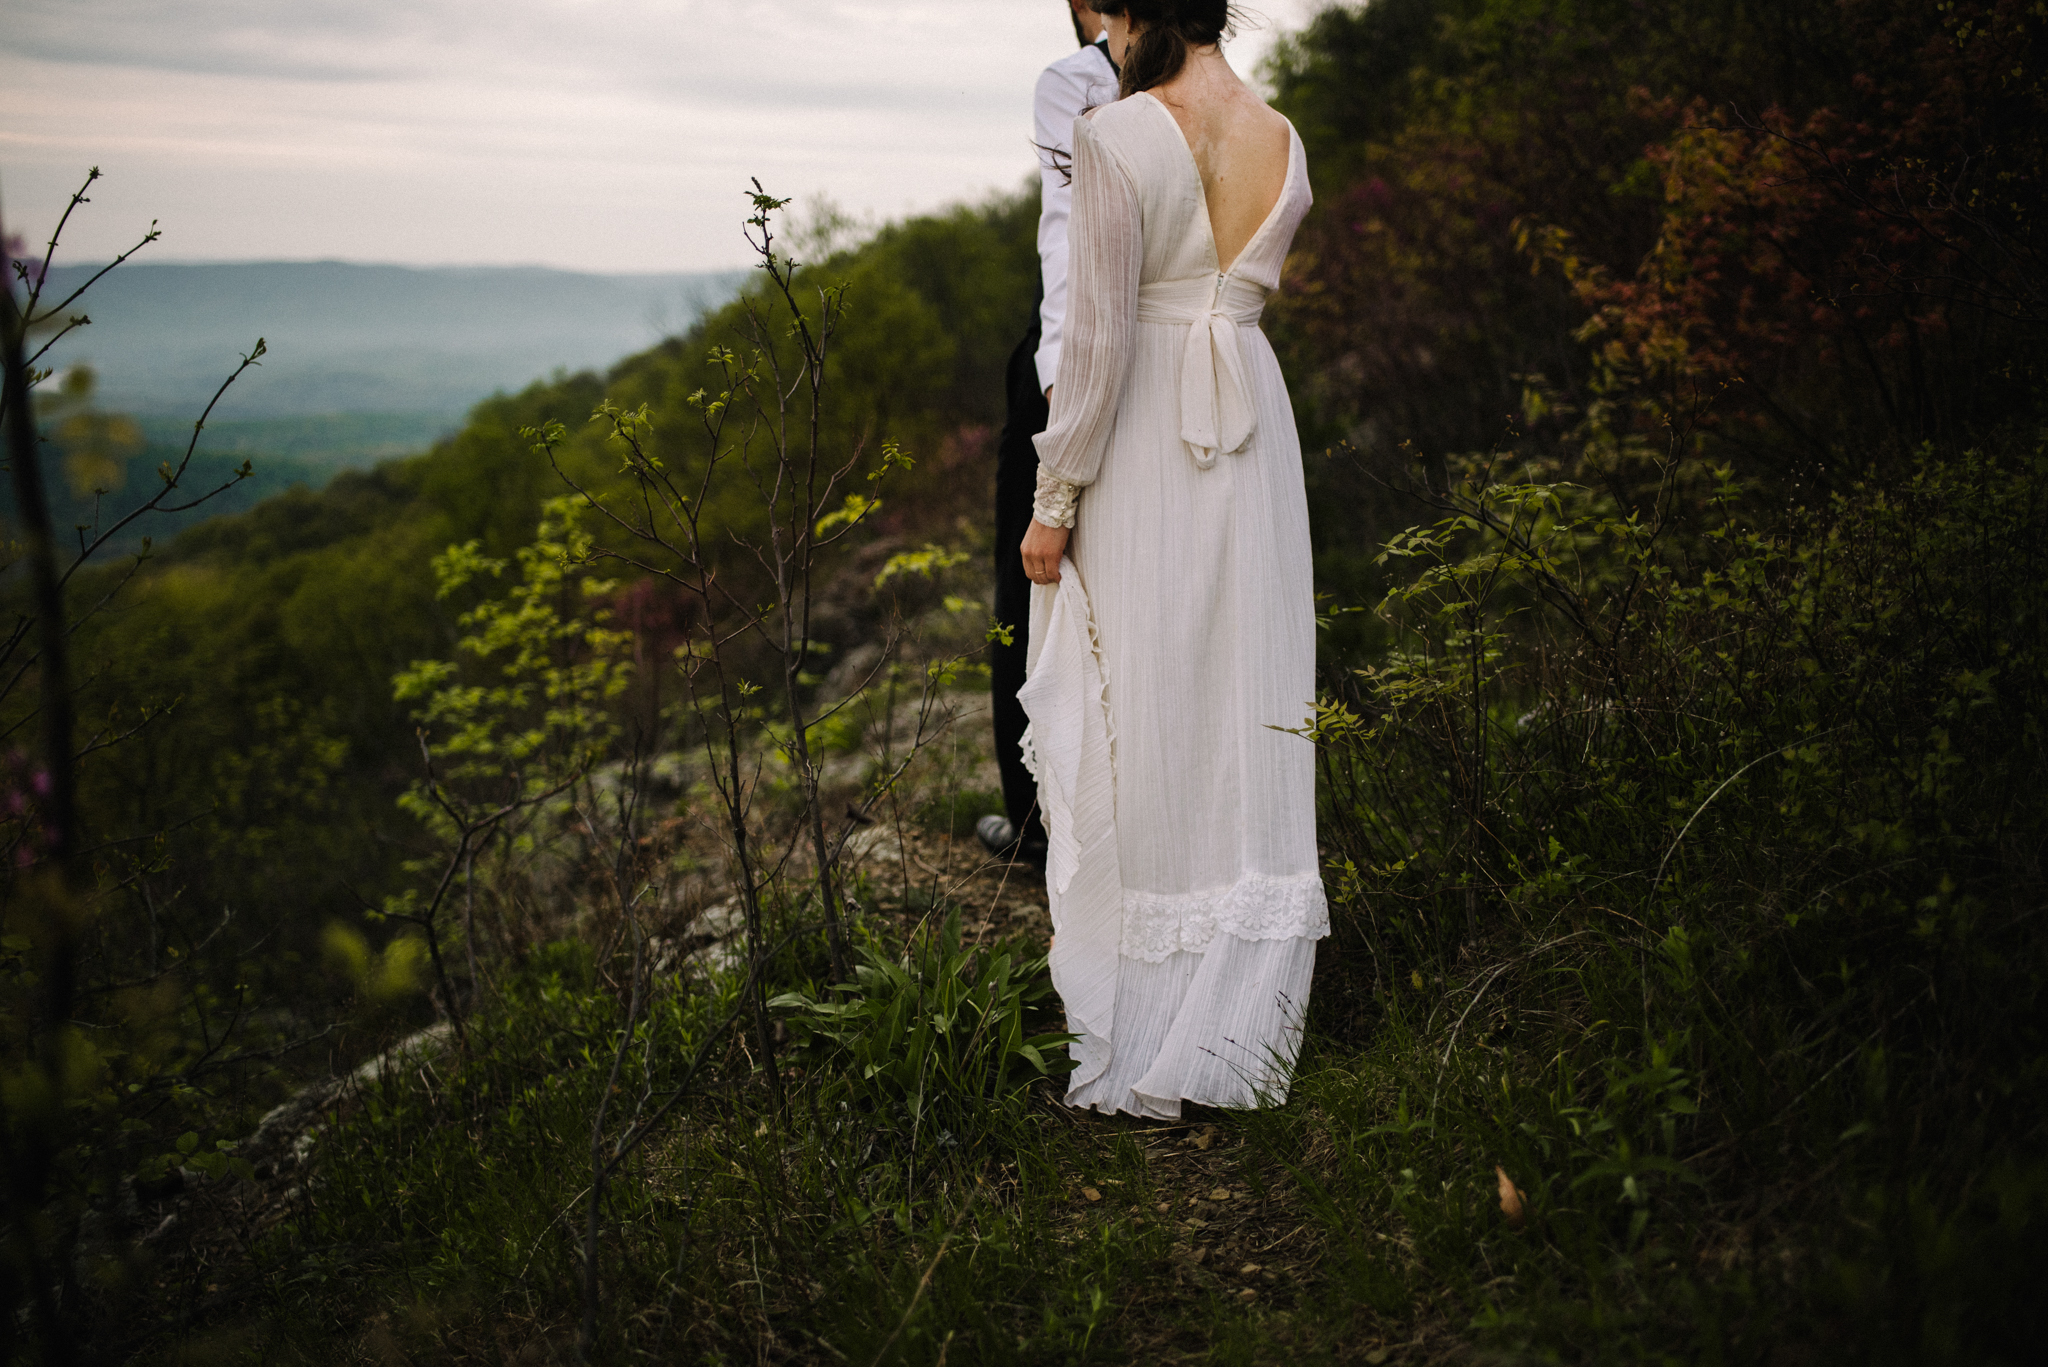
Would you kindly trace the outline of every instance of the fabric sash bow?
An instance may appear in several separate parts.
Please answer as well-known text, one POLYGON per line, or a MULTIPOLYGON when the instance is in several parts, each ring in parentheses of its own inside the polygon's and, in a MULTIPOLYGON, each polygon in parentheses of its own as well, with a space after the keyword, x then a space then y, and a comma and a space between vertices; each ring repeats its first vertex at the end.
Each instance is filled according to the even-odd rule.
POLYGON ((1268 292, 1258 284, 1228 275, 1146 283, 1138 291, 1137 321, 1189 325, 1180 374, 1182 438, 1199 469, 1210 469, 1220 453, 1234 453, 1243 449, 1255 431, 1255 415, 1238 332, 1240 326, 1257 327, 1268 292))

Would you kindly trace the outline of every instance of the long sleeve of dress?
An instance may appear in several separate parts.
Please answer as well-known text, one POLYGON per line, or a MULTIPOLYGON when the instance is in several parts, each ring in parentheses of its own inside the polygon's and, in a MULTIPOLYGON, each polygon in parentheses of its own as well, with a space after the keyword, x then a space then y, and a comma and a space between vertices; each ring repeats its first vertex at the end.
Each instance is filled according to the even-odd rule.
POLYGON ((1070 227, 1069 292, 1066 333, 1054 386, 1049 427, 1034 439, 1042 473, 1076 486, 1094 483, 1109 441, 1135 347, 1138 292, 1143 255, 1140 206, 1137 191, 1124 168, 1097 138, 1088 119, 1077 119, 1074 130, 1073 205, 1070 227))

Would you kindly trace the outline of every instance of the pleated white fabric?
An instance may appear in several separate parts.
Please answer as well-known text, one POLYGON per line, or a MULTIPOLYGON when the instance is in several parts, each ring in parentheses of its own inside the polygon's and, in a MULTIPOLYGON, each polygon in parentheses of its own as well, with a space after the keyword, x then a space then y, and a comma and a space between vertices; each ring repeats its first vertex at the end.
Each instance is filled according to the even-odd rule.
POLYGON ((1077 1064, 1070 1087, 1095 1079, 1110 1063, 1123 916, 1109 710, 1103 663, 1085 590, 1072 560, 1061 560, 1064 593, 1034 594, 1026 657, 1046 664, 1029 672, 1018 697, 1031 720, 1022 739, 1024 762, 1036 781, 1048 836, 1047 885, 1055 929, 1049 968, 1066 1007, 1071 1032, 1080 1036, 1072 1052, 1077 1064))
POLYGON ((1028 681, 1020 697, 1032 722, 1026 741, 1051 839, 1047 886, 1054 920, 1053 975, 1078 1041, 1069 1104, 1172 1118, 1185 1101, 1240 1108, 1284 1099, 1298 1047, 1317 939, 1329 932, 1315 843, 1312 745, 1292 733, 1313 711, 1313 589, 1300 449, 1283 378, 1257 318, 1311 197, 1298 136, 1279 203, 1227 273, 1220 270, 1199 173, 1172 113, 1143 93, 1076 123, 1069 315, 1048 430, 1037 439, 1042 469, 1084 487, 1060 585, 1034 588, 1028 681))

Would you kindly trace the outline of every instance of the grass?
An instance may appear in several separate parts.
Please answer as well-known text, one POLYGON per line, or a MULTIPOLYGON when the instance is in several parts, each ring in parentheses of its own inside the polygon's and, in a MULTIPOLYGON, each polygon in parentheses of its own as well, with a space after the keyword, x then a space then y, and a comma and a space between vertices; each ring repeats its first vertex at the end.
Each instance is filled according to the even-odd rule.
MULTIPOLYGON (((866 1077, 846 1016, 830 1022, 850 1042, 787 1043, 782 1112, 732 1036, 676 1121, 635 1154, 605 1213, 603 1359, 954 1362, 1108 1362, 1198 1352, 1213 1333, 1265 1343, 1270 1317, 1291 1315, 1308 1277, 1293 1271, 1313 1254, 1302 1206, 1225 1114, 1169 1125, 1077 1118, 1054 1103, 1055 1087, 1013 1060, 1009 1083, 914 1123, 901 1076, 866 1077)), ((303 1362, 571 1360, 581 1271, 575 1207, 588 1182, 590 1123, 621 1007, 584 944, 563 941, 538 950, 471 1027, 471 1051, 392 1071, 341 1102, 318 1144, 314 1182, 282 1164, 240 1217, 252 1259, 223 1237, 206 1269, 164 1266, 220 1285, 224 1266, 241 1268, 242 1286, 215 1295, 201 1331, 165 1341, 164 1360, 278 1359, 303 1362)), ((734 976, 686 974, 667 979, 635 1063, 635 1084, 662 1096, 739 988, 734 976)), ((860 927, 872 959, 902 945, 927 989, 963 977, 958 924, 932 926, 924 895, 914 907, 869 896, 860 927)), ((1009 946, 996 935, 964 950, 976 981, 1016 983, 996 1024, 1051 1028, 1041 957, 1001 963, 1009 946)), ((777 965, 780 979, 814 986, 823 945, 805 940, 777 965)), ((984 868, 965 891, 978 899, 1011 883, 1007 869, 984 868)), ((939 861, 956 841, 920 831, 917 858, 939 861)))

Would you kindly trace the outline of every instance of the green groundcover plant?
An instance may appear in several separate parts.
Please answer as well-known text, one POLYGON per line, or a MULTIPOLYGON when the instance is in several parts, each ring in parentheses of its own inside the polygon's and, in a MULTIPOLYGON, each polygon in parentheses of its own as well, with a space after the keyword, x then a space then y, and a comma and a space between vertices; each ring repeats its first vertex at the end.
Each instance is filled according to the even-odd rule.
POLYGON ((986 1140, 1027 1105, 1032 1081, 1072 1070, 1062 1048, 1075 1037, 1061 1032, 1030 1032, 1029 1017, 1046 1015, 1052 995, 1045 954, 1010 940, 981 945, 963 941, 957 909, 917 932, 900 951, 875 939, 861 946, 853 982, 836 985, 822 1001, 798 991, 771 999, 800 1037, 807 1037, 825 1054, 830 1071, 844 1079, 844 1091, 826 1099, 887 1115, 899 1123, 912 1150, 920 1137, 943 1148, 986 1140))

